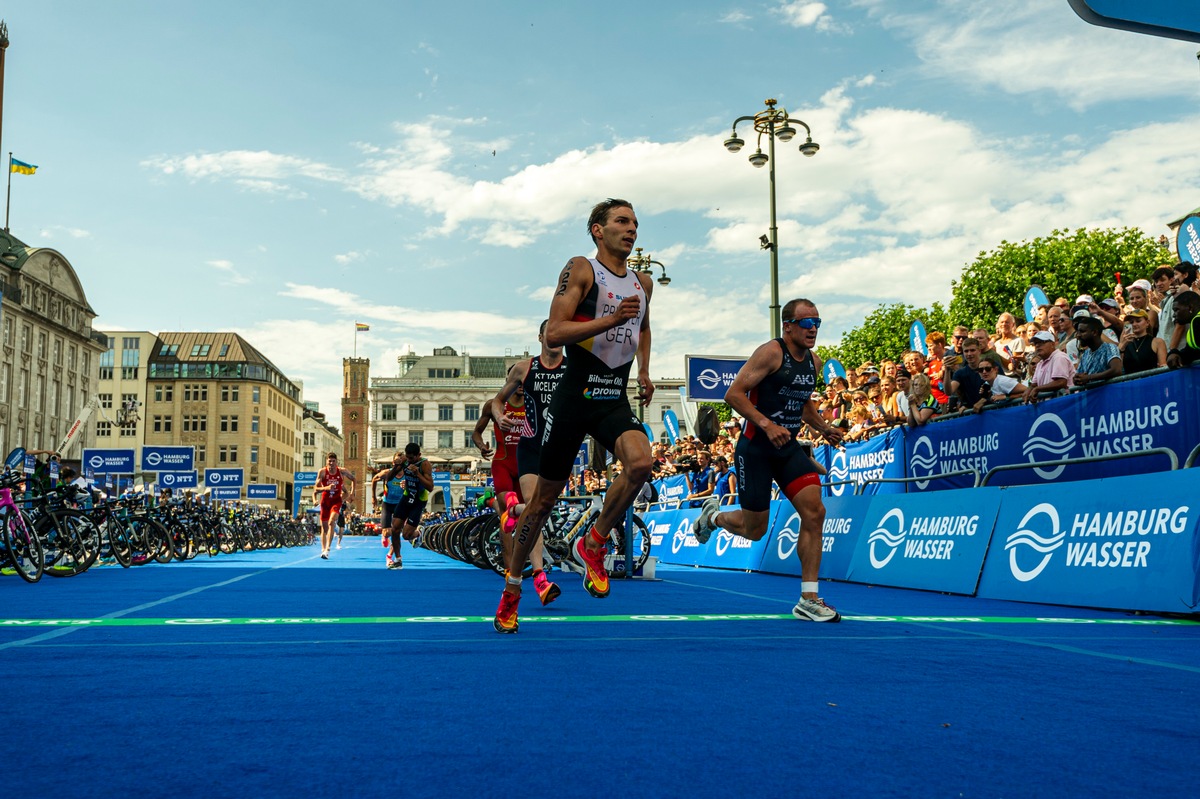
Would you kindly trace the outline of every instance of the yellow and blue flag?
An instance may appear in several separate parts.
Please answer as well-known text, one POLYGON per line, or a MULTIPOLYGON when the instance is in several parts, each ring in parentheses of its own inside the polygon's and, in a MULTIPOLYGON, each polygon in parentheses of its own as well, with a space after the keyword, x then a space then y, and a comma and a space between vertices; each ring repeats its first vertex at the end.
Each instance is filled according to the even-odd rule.
POLYGON ((27 174, 31 175, 36 173, 38 166, 27 163, 10 157, 10 170, 12 173, 27 174))

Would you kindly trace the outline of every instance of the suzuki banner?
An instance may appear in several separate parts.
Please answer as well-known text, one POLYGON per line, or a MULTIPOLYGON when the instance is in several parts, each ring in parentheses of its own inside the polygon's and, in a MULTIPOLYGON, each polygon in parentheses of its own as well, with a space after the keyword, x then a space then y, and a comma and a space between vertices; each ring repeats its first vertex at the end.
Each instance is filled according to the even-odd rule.
POLYGON ((239 500, 241 495, 241 487, 218 487, 212 489, 211 495, 214 500, 226 501, 233 500, 239 500))
POLYGON ((864 516, 856 547, 846 579, 856 582, 970 595, 976 591, 1003 490, 992 488, 977 488, 967 492, 874 497, 864 516))
POLYGON ((709 356, 685 355, 686 383, 686 399, 690 401, 724 401, 725 394, 739 371, 746 361, 745 357, 731 356, 709 356))
POLYGON ((1107 479, 1073 485, 1068 492, 1054 485, 1006 488, 995 527, 994 538, 979 587, 979 597, 1017 601, 1193 614, 1200 602, 1200 468, 1172 472, 1107 479))
POLYGON ((277 498, 277 493, 278 487, 273 484, 249 484, 247 487, 247 499, 265 499, 272 500, 277 498))

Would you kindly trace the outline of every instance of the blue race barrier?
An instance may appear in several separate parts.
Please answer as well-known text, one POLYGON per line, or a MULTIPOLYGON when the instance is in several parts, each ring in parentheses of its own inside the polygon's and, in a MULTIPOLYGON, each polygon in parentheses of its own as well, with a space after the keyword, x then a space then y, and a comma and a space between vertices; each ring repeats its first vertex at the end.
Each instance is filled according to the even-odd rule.
POLYGON ((846 578, 853 582, 972 595, 976 590, 1003 493, 1000 489, 972 489, 951 494, 921 494, 875 497, 862 519, 856 548, 846 578))
MULTIPOLYGON (((869 497, 845 496, 825 499, 826 517, 822 538, 822 556, 820 574, 821 579, 847 580, 849 567, 862 528, 861 521, 871 502, 869 497)), ((773 503, 770 533, 759 570, 770 573, 800 576, 800 562, 796 552, 799 528, 799 516, 789 502, 778 500, 773 503)))
MULTIPOLYGON (((823 497, 837 497, 854 494, 855 484, 861 484, 868 480, 882 478, 902 478, 906 476, 905 467, 904 427, 894 427, 883 433, 865 441, 851 443, 842 448, 835 448, 824 444, 814 448, 814 458, 827 469, 827 482, 843 484, 822 487, 823 497), (851 485, 844 481, 855 481, 851 485)), ((904 483, 868 483, 863 488, 864 495, 905 493, 904 483)))
POLYGON ((1006 489, 995 527, 995 535, 979 587, 980 597, 1055 604, 1184 613, 1195 612, 1200 599, 1200 512, 1195 498, 1200 497, 1200 470, 1191 470, 1109 479, 1074 485, 1069 492, 1054 486, 1031 486, 1006 489))

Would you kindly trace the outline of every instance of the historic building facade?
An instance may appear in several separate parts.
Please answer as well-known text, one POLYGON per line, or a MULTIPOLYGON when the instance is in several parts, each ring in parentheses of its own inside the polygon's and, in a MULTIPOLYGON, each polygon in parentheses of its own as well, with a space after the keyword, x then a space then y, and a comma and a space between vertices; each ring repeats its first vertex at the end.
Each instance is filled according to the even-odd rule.
MULTIPOLYGON (((352 504, 354 510, 364 514, 368 511, 367 504, 368 484, 375 470, 368 457, 369 403, 369 382, 370 360, 366 358, 343 358, 343 373, 344 383, 341 403, 343 440, 342 466, 351 472, 359 483, 352 504)), ((323 458, 317 467, 324 466, 323 458)))

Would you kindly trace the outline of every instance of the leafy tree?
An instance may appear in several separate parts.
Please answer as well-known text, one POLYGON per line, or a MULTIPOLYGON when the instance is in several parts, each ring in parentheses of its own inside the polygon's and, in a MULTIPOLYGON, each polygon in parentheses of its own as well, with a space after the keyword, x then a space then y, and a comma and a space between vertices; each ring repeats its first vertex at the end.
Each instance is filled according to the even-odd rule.
POLYGON ((841 343, 836 346, 818 346, 817 353, 824 361, 834 356, 849 370, 867 361, 878 364, 881 360, 898 360, 900 354, 910 348, 909 331, 913 321, 921 320, 928 332, 943 331, 949 339, 949 317, 944 308, 938 303, 927 309, 897 303, 880 306, 865 318, 862 324, 844 334, 841 343))
POLYGON ((723 423, 728 421, 732 418, 733 412, 731 407, 726 402, 706 401, 701 401, 697 405, 707 405, 712 407, 716 412, 719 420, 723 423))
POLYGON ((952 282, 953 296, 950 306, 950 317, 956 324, 993 329, 998 314, 1008 311, 1022 318, 1024 294, 1031 285, 1041 286, 1051 301, 1060 296, 1072 301, 1081 294, 1091 294, 1098 299, 1111 296, 1118 271, 1125 286, 1139 278, 1149 278, 1154 268, 1172 259, 1169 252, 1138 228, 1090 230, 1054 230, 1050 235, 1016 243, 1003 241, 991 252, 981 252, 974 262, 966 266, 960 279, 952 282))

